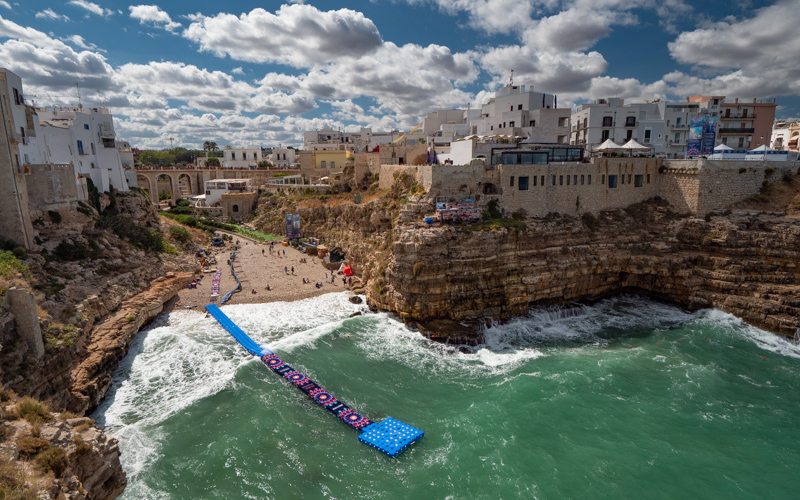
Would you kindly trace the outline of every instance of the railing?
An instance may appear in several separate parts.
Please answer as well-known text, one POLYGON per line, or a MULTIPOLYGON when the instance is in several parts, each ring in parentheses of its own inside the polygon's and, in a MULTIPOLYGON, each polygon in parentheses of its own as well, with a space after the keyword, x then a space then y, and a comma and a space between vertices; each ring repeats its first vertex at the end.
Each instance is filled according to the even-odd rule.
POLYGON ((724 119, 732 120, 736 119, 739 120, 743 119, 747 120, 756 118, 756 114, 750 114, 744 115, 739 114, 735 115, 724 115, 720 116, 720 119, 726 120, 724 119))
POLYGON ((755 128, 721 128, 717 131, 721 134, 750 134, 755 132, 755 128))

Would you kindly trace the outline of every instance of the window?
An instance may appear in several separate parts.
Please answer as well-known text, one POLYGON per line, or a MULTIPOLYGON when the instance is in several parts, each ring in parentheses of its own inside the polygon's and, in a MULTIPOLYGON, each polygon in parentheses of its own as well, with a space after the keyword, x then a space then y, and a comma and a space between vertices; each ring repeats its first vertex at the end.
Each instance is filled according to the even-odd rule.
POLYGON ((743 109, 742 112, 742 117, 747 117, 748 115, 748 109, 743 109))
POLYGON ((714 105, 718 105, 719 103, 719 99, 713 99, 713 103, 714 105))
POLYGON ((84 124, 83 126, 85 130, 89 130, 90 128, 88 124, 84 124))
POLYGON ((588 175, 587 178, 587 184, 590 185, 591 185, 591 175, 588 175))
POLYGON ((608 127, 612 126, 612 117, 608 116, 604 116, 606 117, 603 117, 602 124, 603 127, 608 127))
POLYGON ((559 178, 559 185, 563 185, 563 175, 560 175, 559 178))
POLYGON ((515 126, 515 122, 514 121, 510 121, 509 123, 509 127, 512 128, 515 126))
POLYGON ((651 129, 645 129, 644 134, 644 138, 643 140, 645 144, 646 144, 650 143, 651 137, 651 129))
POLYGON ((605 175, 604 173, 601 177, 601 184, 605 184, 605 175))
POLYGON ((674 142, 678 143, 679 141, 680 143, 680 133, 678 132, 676 132, 674 136, 674 142))
POLYGON ((569 187, 570 183, 570 177, 571 176, 567 175, 567 184, 569 187))
POLYGON ((545 187, 545 177, 543 174, 541 177, 541 183, 540 181, 541 186, 545 187))
POLYGON ((320 162, 320 168, 325 169, 326 167, 326 160, 325 162, 324 160, 320 162))
POLYGON ((723 137, 722 140, 722 144, 727 145, 728 139, 727 137, 723 137))
POLYGON ((628 176, 627 183, 630 184, 632 179, 632 174, 628 174, 628 176))
POLYGON ((536 187, 537 185, 537 178, 538 180, 537 176, 533 176, 533 186, 536 187))
POLYGON ((634 187, 643 187, 643 175, 639 174, 638 174, 634 176, 634 187))
POLYGON ((510 182, 509 186, 512 187, 514 186, 514 176, 510 176, 510 182))
POLYGON ((680 126, 681 122, 681 118, 679 117, 677 118, 676 119, 676 123, 675 121, 676 126, 680 126))
POLYGON ((94 143, 90 143, 91 150, 92 154, 96 154, 95 146, 94 143))
POLYGON ((245 160, 247 159, 247 154, 246 152, 242 152, 242 159, 245 160))
POLYGON ((26 152, 23 156, 23 162, 24 164, 28 164, 29 162, 29 158, 27 153, 26 152))
POLYGON ((231 160, 236 160, 236 154, 235 152, 231 152, 231 160))
POLYGON ((581 185, 584 185, 585 176, 582 173, 581 178, 581 185))
POLYGON ((237 204, 234 204, 232 207, 232 211, 235 212, 239 212, 239 208, 237 204))
POLYGON ((745 124, 743 121, 740 125, 740 128, 743 129, 745 128, 745 124))
POLYGON ((635 126, 636 120, 635 116, 628 116, 627 118, 626 116, 626 121, 625 125, 626 127, 630 127, 635 126))
POLYGON ((626 140, 631 140, 632 138, 632 136, 633 130, 627 130, 626 136, 626 140))
POLYGON ((609 175, 608 178, 608 187, 611 188, 617 188, 617 175, 609 175))
POLYGON ((583 123, 583 127, 586 128, 587 126, 587 118, 584 118, 583 123))
POLYGON ((335 168, 335 161, 331 161, 330 167, 331 169, 335 168))
POLYGON ((78 153, 79 155, 83 155, 86 153, 84 153, 82 141, 78 140, 77 143, 78 153))
POLYGON ((603 130, 601 133, 601 141, 604 142, 609 139, 610 133, 610 131, 608 130, 603 130))
POLYGON ((513 111, 513 105, 510 106, 510 111, 513 111))
POLYGON ((552 177, 552 185, 555 186, 556 184, 556 177, 554 174, 552 177))
POLYGON ((577 174, 573 176, 573 184, 576 185, 577 185, 577 174))
POLYGON ((531 120, 529 126, 531 127, 535 127, 536 125, 536 124, 535 120, 531 120))
POLYGON ((647 182, 649 185, 650 181, 650 174, 647 174, 647 182))
POLYGON ((619 177, 621 177, 621 185, 624 185, 625 183, 625 175, 623 174, 619 177))
POLYGON ((490 130, 493 130, 493 126, 494 125, 490 126, 490 130))
POLYGON ((517 109, 520 110, 522 110, 522 104, 519 104, 517 109))
POLYGON ((90 164, 90 168, 94 169, 95 167, 95 165, 92 161, 90 164))
POLYGON ((524 191, 529 189, 529 177, 527 176, 521 176, 519 177, 518 188, 520 191, 524 191))
POLYGON ((738 146, 739 148, 743 148, 744 146, 744 137, 740 137, 738 142, 738 146))

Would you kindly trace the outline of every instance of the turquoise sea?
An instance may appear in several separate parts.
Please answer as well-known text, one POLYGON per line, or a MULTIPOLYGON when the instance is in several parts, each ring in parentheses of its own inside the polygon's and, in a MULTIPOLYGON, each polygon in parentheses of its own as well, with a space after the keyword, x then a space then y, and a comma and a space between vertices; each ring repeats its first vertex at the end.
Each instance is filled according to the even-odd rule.
POLYGON ((243 350, 214 320, 192 310, 164 314, 138 336, 116 375, 107 400, 93 416, 119 442, 128 483, 123 499, 289 499, 293 498, 556 499, 797 498, 800 493, 800 346, 714 310, 693 313, 636 296, 621 296, 589 306, 532 309, 529 316, 487 329, 487 345, 468 355, 426 340, 386 313, 348 317, 364 307, 349 303, 345 294, 331 294, 293 303, 224 306, 224 310, 246 333, 365 416, 379 422, 388 415, 426 431, 425 438, 394 460, 356 441, 357 434, 243 350))

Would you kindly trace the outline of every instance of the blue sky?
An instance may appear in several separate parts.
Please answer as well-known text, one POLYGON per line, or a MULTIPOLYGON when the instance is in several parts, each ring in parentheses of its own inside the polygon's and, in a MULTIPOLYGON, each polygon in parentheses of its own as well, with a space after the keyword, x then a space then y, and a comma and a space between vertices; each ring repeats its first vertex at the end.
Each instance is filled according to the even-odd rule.
POLYGON ((779 119, 800 116, 800 1, 763 2, 743 0, 692 2, 681 0, 414 0, 213 2, 209 1, 141 3, 77 0, 56 2, 0 0, 0 65, 22 76, 27 99, 39 105, 76 105, 78 81, 83 105, 106 103, 115 115, 118 135, 140 148, 165 147, 172 136, 176 145, 199 148, 205 139, 236 146, 301 145, 303 131, 325 127, 353 130, 365 125, 377 130, 413 128, 427 112, 442 108, 479 106, 507 81, 512 68, 515 82, 558 95, 561 108, 601 97, 623 97, 630 102, 656 98, 678 100, 697 93, 777 99, 779 119))

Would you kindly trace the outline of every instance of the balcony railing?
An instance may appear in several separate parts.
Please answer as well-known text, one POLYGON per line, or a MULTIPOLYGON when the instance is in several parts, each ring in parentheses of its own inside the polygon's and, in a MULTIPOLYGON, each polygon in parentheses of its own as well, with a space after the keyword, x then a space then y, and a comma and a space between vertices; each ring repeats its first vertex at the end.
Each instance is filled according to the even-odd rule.
POLYGON ((755 128, 720 128, 719 131, 720 134, 751 134, 755 132, 755 128))
POLYGON ((739 120, 743 119, 746 120, 750 119, 754 119, 756 118, 756 114, 750 114, 744 115, 739 114, 735 115, 724 115, 720 116, 720 119, 726 120, 735 120, 733 119, 739 120))

